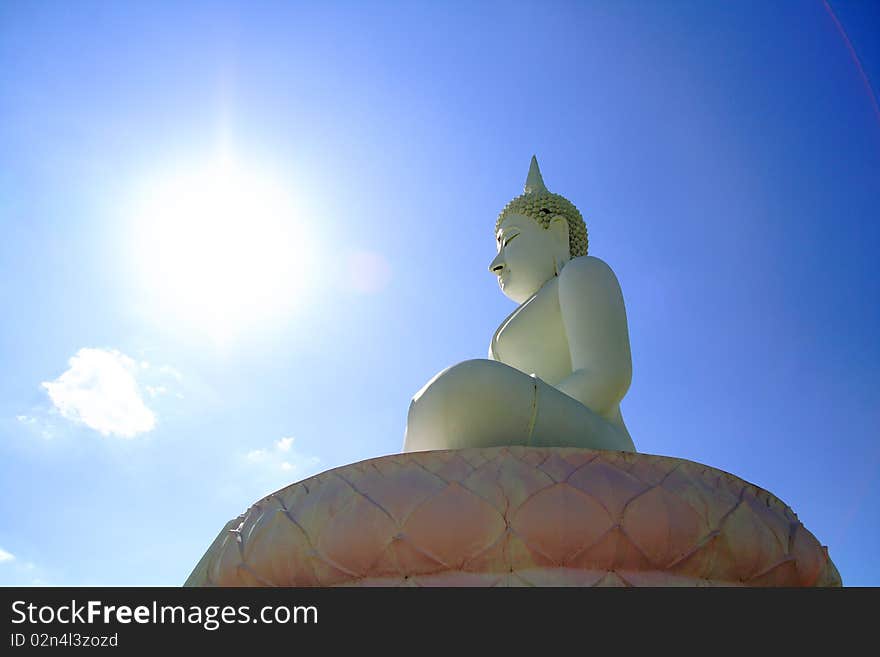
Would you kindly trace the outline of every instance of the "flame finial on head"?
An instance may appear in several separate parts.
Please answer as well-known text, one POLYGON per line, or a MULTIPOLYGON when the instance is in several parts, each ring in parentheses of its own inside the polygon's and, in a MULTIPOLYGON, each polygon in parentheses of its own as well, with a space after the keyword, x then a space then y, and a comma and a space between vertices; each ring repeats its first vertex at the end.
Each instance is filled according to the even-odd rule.
POLYGON ((526 182, 524 186, 524 194, 534 193, 546 192, 548 191, 543 180, 539 167, 536 156, 533 154, 526 182))
POLYGON ((523 193, 509 202, 498 215, 495 226, 496 235, 506 215, 517 212, 532 219, 544 228, 548 228, 552 219, 557 216, 563 216, 569 225, 569 236, 570 254, 572 258, 587 255, 588 249, 588 238, 586 226, 579 210, 569 201, 561 195, 550 192, 546 187, 535 155, 533 155, 523 193))

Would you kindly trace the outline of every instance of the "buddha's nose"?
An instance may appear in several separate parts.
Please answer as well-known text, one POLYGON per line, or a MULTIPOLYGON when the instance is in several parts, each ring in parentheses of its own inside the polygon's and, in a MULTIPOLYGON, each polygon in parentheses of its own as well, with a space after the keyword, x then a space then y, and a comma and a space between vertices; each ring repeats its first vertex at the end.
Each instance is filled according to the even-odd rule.
POLYGON ((496 275, 500 275, 504 267, 504 263, 500 253, 492 261, 489 266, 489 271, 496 275))

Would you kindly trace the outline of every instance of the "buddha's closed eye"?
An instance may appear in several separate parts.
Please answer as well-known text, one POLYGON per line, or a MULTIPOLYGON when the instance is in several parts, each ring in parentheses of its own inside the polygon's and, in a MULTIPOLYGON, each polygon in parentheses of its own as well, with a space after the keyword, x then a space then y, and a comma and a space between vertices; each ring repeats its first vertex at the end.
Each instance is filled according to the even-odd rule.
POLYGON ((517 237, 521 234, 519 233, 515 233, 513 234, 505 237, 502 242, 501 245, 502 250, 504 248, 517 237))

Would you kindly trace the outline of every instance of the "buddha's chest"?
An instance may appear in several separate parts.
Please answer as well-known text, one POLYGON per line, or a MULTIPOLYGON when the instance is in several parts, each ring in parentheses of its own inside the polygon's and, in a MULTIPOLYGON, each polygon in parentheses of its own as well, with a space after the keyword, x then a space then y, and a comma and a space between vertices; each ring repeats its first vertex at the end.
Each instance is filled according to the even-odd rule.
POLYGON ((560 310, 558 295, 558 281, 552 280, 535 297, 518 308, 499 328, 492 340, 492 354, 495 359, 528 374, 533 373, 552 386, 571 374, 570 353, 560 310))

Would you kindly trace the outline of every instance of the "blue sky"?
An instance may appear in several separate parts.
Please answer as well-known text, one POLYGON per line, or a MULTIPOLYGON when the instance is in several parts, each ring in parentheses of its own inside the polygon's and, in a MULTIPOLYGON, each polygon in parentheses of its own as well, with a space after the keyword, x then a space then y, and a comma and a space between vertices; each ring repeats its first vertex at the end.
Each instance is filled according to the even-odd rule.
POLYGON ((485 356, 491 333, 512 308, 489 273, 495 215, 522 188, 531 154, 537 154, 548 187, 572 200, 586 217, 592 252, 616 270, 627 305, 635 374, 622 410, 638 451, 686 458, 729 471, 778 495, 826 546, 848 585, 880 585, 880 385, 880 279, 876 272, 880 245, 880 112, 869 88, 880 84, 880 8, 869 2, 830 2, 849 44, 824 2, 186 3, 5 2, 0 7, 0 283, 0 585, 179 585, 224 524, 268 492, 332 467, 401 450, 408 400, 436 372, 463 359, 485 356))

